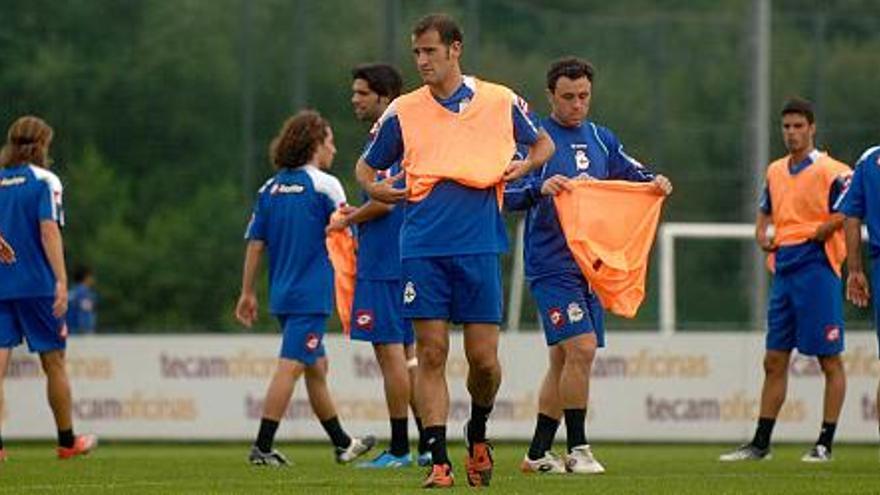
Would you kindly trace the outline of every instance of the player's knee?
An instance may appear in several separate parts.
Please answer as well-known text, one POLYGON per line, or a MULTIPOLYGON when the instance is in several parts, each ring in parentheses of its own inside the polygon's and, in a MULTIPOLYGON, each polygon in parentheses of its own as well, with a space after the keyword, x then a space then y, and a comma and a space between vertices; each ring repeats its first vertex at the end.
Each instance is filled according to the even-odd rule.
POLYGON ((448 351, 448 347, 441 345, 424 345, 419 347, 418 356, 419 367, 433 370, 443 368, 446 363, 448 351))
POLYGON ((575 365, 581 367, 590 367, 595 357, 596 351, 595 341, 588 338, 576 338, 564 343, 565 355, 565 361, 567 365, 575 365))
POLYGON ((839 355, 832 356, 820 357, 818 359, 822 371, 826 375, 844 374, 844 368, 842 360, 839 355))
POLYGON ((787 356, 783 357, 775 354, 767 354, 764 359, 763 365, 766 376, 776 376, 783 375, 787 372, 788 361, 787 356))
POLYGON ((64 356, 61 352, 55 351, 40 354, 40 359, 44 373, 48 376, 63 372, 65 369, 65 363, 64 356))
POLYGON ((494 375, 500 373, 500 363, 495 352, 476 352, 468 354, 468 359, 471 372, 486 376, 494 375))

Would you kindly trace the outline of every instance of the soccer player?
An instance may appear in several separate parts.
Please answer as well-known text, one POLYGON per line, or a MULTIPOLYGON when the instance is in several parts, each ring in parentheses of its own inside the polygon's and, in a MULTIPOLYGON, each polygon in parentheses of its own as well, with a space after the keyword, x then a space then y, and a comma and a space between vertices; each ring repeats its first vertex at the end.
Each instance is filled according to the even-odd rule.
POLYGON ((302 111, 286 121, 270 145, 269 156, 277 173, 260 188, 245 237, 248 241, 245 255, 242 288, 235 312, 236 318, 247 327, 251 327, 257 317, 258 304, 254 285, 262 253, 267 250, 269 260, 270 312, 278 318, 283 331, 280 357, 266 395, 258 436, 249 456, 251 464, 277 466, 288 465, 287 459, 273 447, 274 436, 291 398, 296 380, 304 374, 311 406, 334 446, 337 463, 350 462, 367 452, 375 443, 374 437, 352 438, 344 431, 339 421, 326 381, 328 363, 323 343, 326 323, 333 301, 333 274, 325 244, 325 228, 333 211, 345 204, 345 195, 340 181, 324 171, 330 168, 336 151, 330 124, 315 111, 302 111))
POLYGON ((517 179, 548 159, 553 151, 553 142, 527 119, 527 104, 507 88, 463 75, 460 66, 463 38, 460 27, 446 14, 432 14, 418 21, 412 32, 412 52, 424 86, 393 101, 380 119, 376 138, 357 166, 357 179, 373 200, 388 203, 406 200, 401 238, 403 317, 413 320, 417 343, 416 398, 434 463, 422 486, 427 487, 451 487, 454 482, 446 444, 446 424, 449 402, 445 371, 449 339, 447 322, 463 323, 465 353, 470 367, 467 382, 472 401, 471 414, 465 431, 467 443, 466 471, 470 485, 489 485, 493 464, 485 429, 502 375, 497 354, 502 305, 501 278, 498 254, 507 249, 506 231, 498 206, 503 181, 517 179), (394 188, 402 173, 377 182, 376 169, 386 169, 400 161, 408 179, 406 189, 394 188), (530 147, 525 160, 511 161, 518 142, 530 147))
MULTIPOLYGON (((402 318, 403 301, 401 295, 399 238, 404 209, 367 199, 364 204, 338 222, 332 222, 328 229, 341 229, 357 224, 358 247, 357 275, 351 325, 351 339, 372 343, 375 355, 383 375, 385 394, 391 426, 391 447, 361 467, 387 468, 404 467, 412 464, 408 440, 408 406, 412 406, 419 432, 423 428, 417 414, 411 384, 416 364, 412 324, 402 318)), ((356 117, 363 122, 375 123, 393 100, 400 95, 403 80, 395 67, 383 64, 360 65, 352 70, 352 104, 356 117)), ((431 465, 430 454, 420 433, 418 464, 424 466, 431 465)), ((387 170, 376 174, 379 180, 400 172, 400 163, 395 163, 387 170)), ((367 147, 376 134, 371 132, 367 147)))
POLYGON ((4 236, 0 235, 0 262, 5 263, 13 263, 15 260, 15 253, 13 249, 3 237, 4 236))
POLYGON ((845 393, 846 379, 840 355, 844 349, 844 330, 840 268, 846 253, 842 230, 843 215, 835 210, 835 204, 851 172, 848 166, 817 150, 814 144, 816 127, 812 103, 795 97, 786 102, 781 112, 783 138, 788 155, 769 164, 756 222, 756 239, 759 246, 770 254, 775 267, 768 305, 768 327, 764 360, 765 377, 761 394, 759 418, 752 441, 720 457, 721 461, 759 460, 769 457, 771 434, 778 414, 785 400, 789 363, 792 350, 796 348, 800 354, 817 357, 825 378, 823 417, 820 434, 814 446, 800 459, 805 462, 823 462, 831 460, 832 442, 845 393), (771 224, 775 226, 775 236, 771 238, 767 231, 771 224))
MULTIPOLYGON (((874 316, 875 325, 878 329, 878 339, 880 339, 880 298, 877 294, 877 290, 880 285, 880 146, 875 146, 865 151, 857 162, 851 182, 839 199, 840 210, 846 217, 844 223, 847 251, 848 274, 846 291, 848 299, 859 307, 867 307, 872 296, 862 263, 861 246, 861 232, 862 222, 867 223, 870 243, 869 255, 872 261, 872 276, 874 316)), ((880 420, 880 384, 878 384, 877 396, 878 420, 880 420)))
MULTIPOLYGON (((65 355, 67 331, 64 319, 68 304, 67 283, 61 229, 63 224, 62 201, 62 185, 58 177, 49 170, 49 150, 54 132, 46 122, 36 116, 25 116, 16 120, 9 129, 0 164, 0 229, 16 248, 16 262, 9 264, 0 264, 0 391, 13 348, 26 339, 30 351, 38 353, 46 376, 48 401, 53 413, 58 433, 57 457, 63 459, 88 454, 97 446, 95 435, 75 435, 73 430, 71 389, 65 366, 65 355)), ((0 438, 0 461, 7 457, 0 438)), ((0 410, 4 408, 0 392, 0 410)))
POLYGON ((568 56, 553 63, 547 73, 547 92, 552 114, 539 122, 556 144, 556 152, 544 166, 517 182, 508 184, 505 193, 505 205, 512 210, 527 210, 524 258, 531 292, 538 305, 549 351, 550 363, 539 394, 539 411, 535 432, 528 452, 521 465, 523 472, 592 474, 604 472, 604 467, 593 457, 585 430, 590 372, 596 349, 604 345, 604 311, 569 249, 554 206, 553 196, 567 190, 574 179, 653 182, 662 194, 671 194, 672 184, 663 176, 653 174, 624 152, 623 146, 612 131, 587 119, 591 101, 594 69, 589 62, 568 56), (567 431, 567 454, 564 461, 550 452, 554 437, 563 415, 567 431))
POLYGON ((97 295, 94 289, 95 280, 91 269, 85 266, 79 266, 74 273, 74 288, 70 291, 69 306, 66 322, 71 335, 86 334, 94 334, 96 327, 96 319, 95 310, 97 295))

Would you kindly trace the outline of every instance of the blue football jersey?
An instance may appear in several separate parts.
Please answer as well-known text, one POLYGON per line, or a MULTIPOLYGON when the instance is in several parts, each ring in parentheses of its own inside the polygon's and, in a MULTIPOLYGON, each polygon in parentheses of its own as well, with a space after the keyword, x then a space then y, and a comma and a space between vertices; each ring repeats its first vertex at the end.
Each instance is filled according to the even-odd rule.
POLYGON ((541 120, 542 126, 555 143, 556 151, 545 165, 518 181, 508 184, 505 190, 505 206, 512 210, 527 210, 524 253, 526 276, 531 279, 562 273, 581 273, 569 249, 557 215, 552 197, 542 195, 540 191, 544 180, 555 175, 593 180, 622 180, 640 182, 648 182, 654 180, 654 174, 625 152, 623 146, 612 131, 587 120, 577 127, 565 127, 549 117, 541 120))
POLYGON ((53 297, 56 280, 43 248, 40 227, 41 221, 54 221, 63 226, 62 194, 63 190, 61 182, 55 174, 46 169, 28 164, 21 164, 0 169, 0 231, 15 251, 17 260, 14 264, 0 264, 0 300, 42 297, 53 297))
MULTIPOLYGON (((867 226, 869 237, 870 254, 872 258, 880 257, 880 146, 875 146, 865 151, 857 162, 854 173, 848 186, 841 195, 837 203, 841 212, 850 217, 860 218, 867 226)), ((880 287, 873 287, 876 292, 880 287)))
POLYGON ((332 213, 346 202, 344 190, 337 178, 311 165, 307 165, 294 169, 283 169, 265 183, 260 189, 245 236, 249 240, 262 240, 267 246, 269 263, 270 311, 274 315, 291 314, 329 314, 333 304, 333 273, 325 243, 325 229, 332 213))
MULTIPOLYGON (((425 198, 418 202, 406 202, 403 224, 401 230, 401 258, 498 253, 507 251, 508 243, 505 226, 499 210, 495 189, 473 189, 448 180, 439 182, 425 198)), ((393 101, 380 119, 376 138, 363 157, 366 163, 375 169, 386 169, 402 160, 404 147, 400 124, 393 101)), ((518 95, 511 106, 515 139, 518 144, 532 145, 538 138, 538 129, 527 117, 527 105, 518 95)), ((466 76, 462 85, 447 99, 438 99, 439 103, 450 111, 459 112, 474 98, 475 79, 466 76)))

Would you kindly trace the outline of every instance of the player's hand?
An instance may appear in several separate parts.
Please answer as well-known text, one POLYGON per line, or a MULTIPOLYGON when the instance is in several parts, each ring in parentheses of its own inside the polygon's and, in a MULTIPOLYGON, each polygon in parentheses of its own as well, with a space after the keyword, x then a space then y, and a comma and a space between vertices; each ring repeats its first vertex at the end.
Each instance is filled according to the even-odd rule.
POLYGON ((764 251, 768 253, 775 252, 778 248, 774 241, 765 234, 757 236, 757 242, 760 248, 764 251))
POLYGON ((8 264, 14 263, 16 261, 15 252, 11 246, 7 242, 3 237, 0 237, 0 262, 8 264))
POLYGON ((237 320, 247 328, 251 328, 254 322, 256 321, 258 312, 258 303, 256 295, 253 293, 242 293, 236 305, 235 314, 237 320))
POLYGON ((570 191, 572 187, 570 181, 572 180, 567 177, 562 175, 554 175, 544 181, 541 187, 541 194, 547 196, 554 196, 564 191, 570 191))
POLYGON ((369 185, 367 192, 370 197, 374 200, 389 204, 393 204, 405 199, 410 191, 408 187, 401 189, 393 187, 395 183, 404 178, 406 172, 402 171, 397 174, 388 177, 380 181, 375 182, 369 185))
POLYGON ((652 182, 655 186, 663 195, 668 196, 673 192, 673 186, 670 180, 666 177, 662 175, 657 175, 652 182))
POLYGON ((830 223, 824 223, 817 228, 813 236, 814 241, 823 243, 833 234, 836 229, 834 225, 830 223))
POLYGON ((66 285, 59 282, 57 282, 55 286, 55 294, 53 304, 53 315, 57 318, 62 318, 67 313, 68 305, 68 293, 66 285))
POLYGON ((847 278, 846 291, 847 299, 852 302, 855 306, 863 308, 868 306, 870 298, 870 292, 866 274, 862 271, 850 271, 847 278))
POLYGON ((328 224, 325 229, 325 233, 328 234, 334 232, 343 230, 349 226, 348 216, 340 216, 331 220, 328 224))
POLYGON ((530 163, 525 160, 512 160, 504 171, 503 180, 506 182, 510 182, 518 179, 526 175, 531 169, 530 163))

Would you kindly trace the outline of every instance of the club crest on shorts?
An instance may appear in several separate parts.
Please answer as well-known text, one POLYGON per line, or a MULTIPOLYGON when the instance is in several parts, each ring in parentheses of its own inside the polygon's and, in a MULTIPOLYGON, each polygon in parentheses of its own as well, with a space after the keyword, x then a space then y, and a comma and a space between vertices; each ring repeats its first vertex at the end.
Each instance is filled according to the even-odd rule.
POLYGON ((568 305, 567 310, 568 319, 573 323, 579 322, 583 319, 585 314, 584 311, 577 302, 573 302, 568 305))
POLYGON ((321 338, 315 333, 308 333, 305 338, 305 348, 310 352, 314 352, 319 347, 321 338))
POLYGON ((828 342, 835 342, 840 340, 841 336, 841 331, 839 326, 835 325, 829 325, 825 327, 825 337, 828 342))
POLYGON ((403 295, 403 300, 404 304, 411 304, 416 297, 416 292, 414 283, 412 281, 408 281, 405 285, 403 295))
POLYGON ((550 321, 557 329, 565 325, 565 316, 561 309, 556 307, 554 307, 549 309, 547 313, 550 321))
POLYGON ((363 330, 369 331, 373 329, 374 318, 372 310, 358 310, 355 314, 355 323, 357 328, 363 330))

